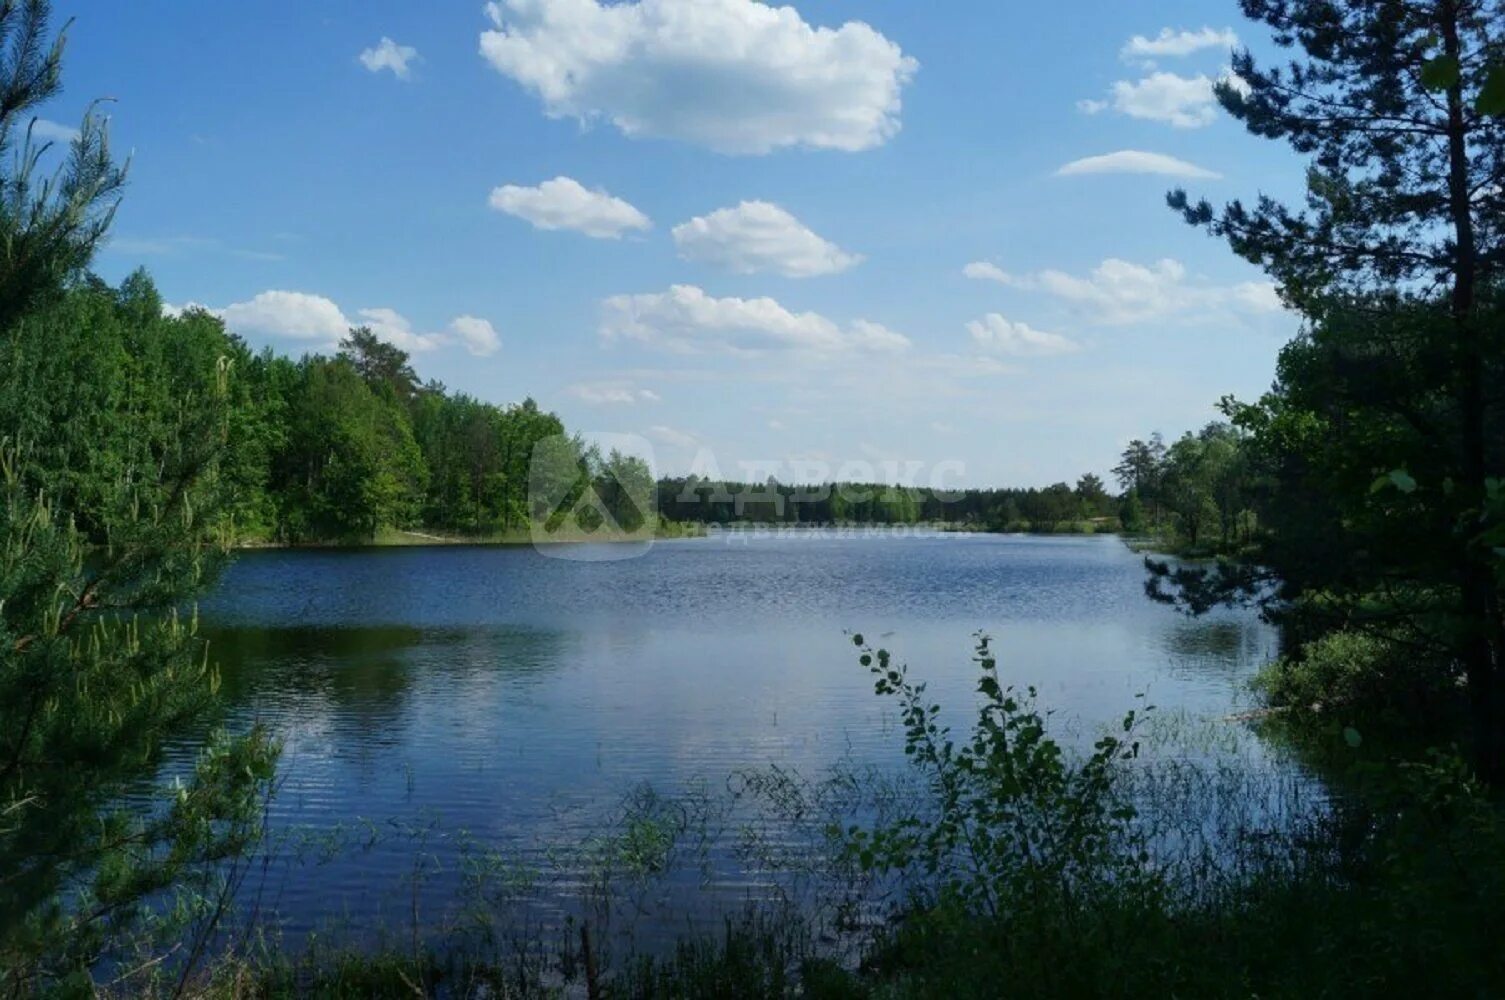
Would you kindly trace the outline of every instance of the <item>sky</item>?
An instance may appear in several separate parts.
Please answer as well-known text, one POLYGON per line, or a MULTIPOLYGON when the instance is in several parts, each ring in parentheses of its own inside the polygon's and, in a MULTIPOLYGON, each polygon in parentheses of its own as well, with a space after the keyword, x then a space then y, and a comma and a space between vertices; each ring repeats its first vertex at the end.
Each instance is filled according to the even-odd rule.
POLYGON ((330 350, 347 325, 363 324, 410 352, 419 375, 500 405, 532 397, 580 432, 642 436, 660 473, 896 480, 939 485, 1039 486, 1110 470, 1126 441, 1159 430, 1172 437, 1212 419, 1219 396, 1254 397, 1270 385, 1278 348, 1298 329, 1263 274, 1165 208, 1164 193, 1175 186, 1217 202, 1264 193, 1299 198, 1304 165, 1285 147, 1249 135, 1211 99, 1235 45, 1270 56, 1269 37, 1229 0, 1075 0, 1069 4, 808 0, 782 7, 745 0, 515 0, 415 3, 410 0, 266 0, 253 4, 56 0, 59 21, 72 16, 62 94, 42 114, 60 136, 100 97, 117 151, 131 156, 128 191, 95 269, 112 281, 145 266, 172 307, 208 307, 252 344, 293 354, 330 350))

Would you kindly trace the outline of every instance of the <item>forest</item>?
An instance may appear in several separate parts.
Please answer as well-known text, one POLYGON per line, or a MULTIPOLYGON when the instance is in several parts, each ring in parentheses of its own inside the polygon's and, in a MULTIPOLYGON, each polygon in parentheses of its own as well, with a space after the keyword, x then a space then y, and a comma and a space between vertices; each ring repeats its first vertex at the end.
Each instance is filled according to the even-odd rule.
MULTIPOLYGON (((404 352, 363 328, 352 328, 334 356, 308 354, 296 360, 267 348, 255 353, 216 317, 200 309, 168 316, 149 276, 140 271, 115 288, 88 276, 27 318, 5 345, 3 436, 37 449, 31 486, 83 515, 83 529, 101 538, 88 512, 109 493, 139 436, 135 420, 161 426, 184 399, 224 389, 225 427, 217 462, 228 498, 220 526, 235 545, 370 543, 405 530, 458 540, 527 539, 530 525, 551 512, 529 506, 530 477, 537 442, 564 440, 601 495, 622 498, 608 505, 619 522, 637 524, 642 513, 628 510, 650 473, 641 459, 615 454, 602 456, 531 399, 501 407, 421 380, 404 352), (626 482, 638 487, 613 493, 608 484, 626 482)), ((662 479, 657 485, 658 517, 681 524, 780 523, 961 524, 996 530, 1078 530, 1087 523, 1112 531, 1118 503, 1090 473, 1073 487, 1061 483, 1044 489, 963 490, 950 494, 872 484, 821 484, 804 487, 662 479)))
MULTIPOLYGON (((1267 273, 1303 325, 1279 354, 1273 386, 1256 400, 1221 399, 1218 420, 1167 442, 1157 433, 1130 443, 1115 470, 1117 495, 1094 475, 1041 489, 929 491, 865 484, 659 482, 657 516, 669 523, 920 523, 1000 531, 1122 530, 1142 536, 1146 595, 1193 618, 1248 608, 1281 631, 1281 651, 1255 679, 1256 708, 1236 719, 1322 777, 1323 795, 1269 800, 1202 763, 1206 748, 1152 740, 1139 702, 1079 752, 1066 745, 1035 687, 1005 678, 989 637, 974 639, 975 699, 953 732, 922 680, 875 638, 850 635, 854 661, 895 714, 894 734, 918 776, 908 792, 826 823, 820 789, 777 773, 764 787, 771 807, 812 826, 810 857, 846 880, 829 904, 866 935, 855 958, 832 957, 829 936, 782 911, 614 968, 598 967, 588 927, 576 927, 546 969, 489 939, 441 954, 412 939, 375 952, 289 954, 224 933, 241 874, 261 850, 282 746, 261 723, 224 727, 221 680, 192 609, 240 545, 376 541, 392 529, 507 540, 596 488, 621 525, 639 528, 646 467, 629 456, 597 453, 533 401, 500 407, 420 381, 403 352, 356 327, 333 356, 257 353, 201 309, 170 316, 144 272, 112 288, 90 272, 125 185, 102 115, 91 111, 51 177, 30 121, 61 85, 63 49, 43 0, 0 3, 0 758, 0 993, 7 995, 291 996, 295 995, 884 996, 1066 996, 1493 996, 1505 992, 1501 905, 1505 893, 1505 599, 1505 9, 1495 0, 1243 0, 1240 7, 1293 61, 1278 69, 1240 51, 1215 93, 1223 110, 1256 137, 1285 143, 1308 160, 1305 200, 1213 203, 1173 189, 1167 208, 1267 273), (537 510, 528 488, 542 441, 561 441, 581 478, 537 510), (161 768, 185 733, 203 737, 189 763, 158 789, 161 768), (1211 829, 1221 847, 1201 856, 1165 848, 1211 829)), ((651 855, 655 828, 637 826, 629 846, 651 855)))

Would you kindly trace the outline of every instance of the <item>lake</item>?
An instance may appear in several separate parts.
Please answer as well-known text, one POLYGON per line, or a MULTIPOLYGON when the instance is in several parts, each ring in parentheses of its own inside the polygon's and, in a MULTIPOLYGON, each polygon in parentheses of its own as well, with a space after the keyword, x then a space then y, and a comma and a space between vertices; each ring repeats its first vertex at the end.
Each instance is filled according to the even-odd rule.
MULTIPOLYGON (((261 894, 293 934, 358 915, 409 918, 421 894, 427 914, 441 911, 474 849, 571 868, 551 852, 590 840, 633 789, 724 791, 738 771, 772 765, 814 776, 842 760, 898 768, 903 755, 892 706, 876 698, 847 633, 859 632, 904 660, 964 728, 974 686, 973 633, 991 633, 1005 680, 1031 686, 1081 740, 1137 703, 1135 695, 1195 717, 1220 718, 1248 703, 1244 682, 1277 648, 1276 633, 1245 612, 1191 620, 1144 598, 1142 560, 1115 537, 1033 537, 932 532, 780 535, 731 533, 655 543, 637 558, 614 561, 559 560, 525 547, 453 547, 249 552, 240 557, 201 606, 203 625, 222 669, 235 725, 259 719, 283 739, 282 785, 270 810, 273 827, 297 856, 261 894)), ((727 897, 757 894, 759 881, 722 854, 695 880, 727 897)), ((573 884, 568 877, 551 890, 562 913, 573 884)))

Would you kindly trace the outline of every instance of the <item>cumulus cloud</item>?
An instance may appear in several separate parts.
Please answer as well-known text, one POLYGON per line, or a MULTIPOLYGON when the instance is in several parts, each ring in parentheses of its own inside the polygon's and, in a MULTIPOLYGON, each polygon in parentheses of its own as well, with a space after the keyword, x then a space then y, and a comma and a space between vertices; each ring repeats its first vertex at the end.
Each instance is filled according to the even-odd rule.
POLYGON ((845 327, 815 312, 793 313, 771 298, 714 298, 695 286, 677 284, 664 293, 613 296, 603 302, 601 332, 606 341, 628 341, 675 353, 699 353, 720 351, 743 355, 771 352, 804 352, 827 354, 850 352, 894 353, 908 349, 909 339, 876 323, 859 320, 845 327))
POLYGON ((1042 292, 1073 305, 1094 322, 1111 325, 1139 323, 1186 313, 1221 308, 1253 313, 1274 312, 1281 307, 1272 285, 1250 281, 1227 287, 1189 281, 1185 266, 1173 259, 1163 259, 1148 266, 1110 257, 1083 277, 1052 269, 1019 276, 1000 271, 999 282, 1016 288, 1042 292))
POLYGON ((232 304, 216 312, 230 331, 243 335, 316 341, 329 345, 344 337, 352 324, 334 301, 323 296, 295 291, 269 290, 257 294, 249 300, 232 304))
POLYGON ((790 6, 777 7, 752 0, 659 0, 606 4, 593 0, 498 0, 485 6, 493 27, 480 35, 480 53, 492 67, 537 95, 549 117, 608 120, 627 136, 678 139, 730 154, 761 154, 789 146, 857 151, 881 145, 900 130, 901 92, 919 65, 871 26, 853 21, 836 28, 811 26, 790 6))
POLYGON ((1203 74, 1188 78, 1164 71, 1153 73, 1136 82, 1118 81, 1112 87, 1113 106, 1116 110, 1131 117, 1168 123, 1179 128, 1200 128, 1215 121, 1214 80, 1203 74))
POLYGON ((472 316, 457 316, 450 324, 450 333, 419 332, 408 318, 390 307, 359 308, 352 319, 334 301, 324 296, 297 291, 267 290, 241 302, 218 309, 191 302, 181 306, 164 304, 163 312, 173 317, 192 309, 200 309, 220 318, 230 331, 243 336, 304 341, 316 349, 331 349, 354 327, 366 326, 381 340, 414 354, 430 351, 458 342, 473 355, 491 354, 499 347, 499 338, 489 322, 472 316))
POLYGON ((1203 49, 1217 47, 1227 50, 1238 46, 1240 39, 1230 27, 1220 30, 1204 27, 1199 30, 1178 30, 1166 27, 1154 39, 1138 34, 1126 43, 1121 53, 1124 60, 1187 56, 1203 49))
POLYGON ((789 277, 801 278, 839 273, 862 261, 861 255, 849 253, 815 233, 778 205, 762 201, 744 201, 734 208, 723 208, 674 227, 672 235, 681 257, 692 262, 703 263, 741 274, 772 272, 789 277))
POLYGON ((1136 81, 1120 80, 1113 84, 1107 101, 1083 100, 1077 102, 1078 109, 1085 113, 1096 114, 1111 107, 1116 112, 1138 119, 1163 122, 1178 128, 1199 128, 1211 124, 1217 117, 1216 85, 1225 84, 1245 93, 1249 90, 1246 82, 1226 68, 1216 80, 1204 74, 1188 77, 1165 71, 1153 72, 1136 81))
POLYGON ((574 383, 566 388, 566 392, 585 403, 596 406, 617 405, 631 405, 639 403, 656 403, 661 401, 661 397, 653 390, 636 387, 630 383, 616 380, 574 383))
POLYGON ((452 320, 449 327, 450 331, 465 347, 473 356, 485 356, 495 353, 500 347, 500 337, 490 322, 477 316, 461 315, 452 320))
POLYGON ((369 72, 376 73, 389 70, 397 79, 406 81, 411 78, 411 64, 420 59, 416 48, 397 44, 389 37, 382 37, 376 46, 363 50, 359 55, 359 61, 369 72))
POLYGON ((996 265, 989 262, 975 261, 964 266, 963 273, 965 277, 975 280, 985 280, 1006 283, 1010 280, 1009 275, 996 265))
POLYGON ((1037 330, 1024 323, 1010 321, 998 313, 989 313, 981 319, 968 322, 967 328, 977 346, 986 351, 1019 357, 1056 355, 1078 351, 1080 347, 1075 341, 1058 334, 1037 330))
POLYGON ((407 318, 390 308, 379 307, 358 309, 359 322, 355 325, 367 326, 379 339, 411 353, 421 353, 436 349, 446 342, 442 334, 418 333, 407 318))
POLYGON ((595 238, 617 239, 630 230, 646 230, 651 228, 651 220, 631 204, 600 189, 590 190, 571 178, 560 176, 534 187, 507 185, 495 188, 491 193, 489 203, 493 209, 524 219, 537 228, 547 230, 570 229, 595 238))
POLYGON ((1222 176, 1217 173, 1165 154, 1133 150, 1120 150, 1112 153, 1082 158, 1065 164, 1055 172, 1057 176, 1118 173, 1147 174, 1197 179, 1214 179, 1222 176))

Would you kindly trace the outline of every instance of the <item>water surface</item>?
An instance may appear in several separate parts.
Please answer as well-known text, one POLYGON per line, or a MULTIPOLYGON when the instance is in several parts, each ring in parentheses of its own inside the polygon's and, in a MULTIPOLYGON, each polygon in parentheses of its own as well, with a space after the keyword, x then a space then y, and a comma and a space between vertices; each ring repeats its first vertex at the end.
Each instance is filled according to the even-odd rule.
MULTIPOLYGON (((273 824, 283 831, 360 831, 361 850, 299 870, 276 886, 276 908, 293 928, 313 926, 339 913, 405 908, 403 882, 417 864, 431 867, 435 893, 457 876, 460 840, 525 854, 588 837, 606 809, 634 787, 720 789, 739 768, 776 765, 814 775, 841 758, 902 766, 892 709, 873 695, 870 676, 857 664, 849 631, 892 649, 964 726, 973 685, 972 634, 991 633, 1005 680, 1038 687, 1041 699, 1085 737, 1147 695, 1158 707, 1221 718, 1247 700, 1240 692, 1251 671, 1275 652, 1276 634, 1245 613, 1190 620, 1144 598, 1142 561, 1115 538, 918 534, 841 537, 811 533, 791 536, 724 535, 656 543, 638 558, 595 562, 552 558, 528 548, 456 547, 254 552, 241 557, 201 609, 237 720, 260 719, 284 740, 283 786, 274 805, 273 824)), ((720 872, 717 879, 729 892, 740 889, 736 872, 720 872)))

